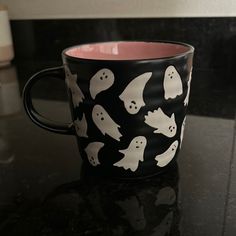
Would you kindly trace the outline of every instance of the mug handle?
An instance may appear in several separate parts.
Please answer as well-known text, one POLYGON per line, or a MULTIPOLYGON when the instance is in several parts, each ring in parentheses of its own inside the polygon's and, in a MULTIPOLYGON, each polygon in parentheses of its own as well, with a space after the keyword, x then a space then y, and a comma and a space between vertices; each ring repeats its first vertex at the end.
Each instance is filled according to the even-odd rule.
POLYGON ((40 80, 47 76, 48 77, 58 79, 65 80, 65 74, 63 66, 52 68, 51 68, 43 70, 33 75, 26 84, 23 91, 23 101, 25 110, 30 119, 37 125, 42 128, 49 131, 56 133, 70 135, 74 135, 75 133, 75 129, 73 123, 63 123, 51 121, 48 119, 39 114, 35 109, 32 102, 31 91, 34 85, 40 80))

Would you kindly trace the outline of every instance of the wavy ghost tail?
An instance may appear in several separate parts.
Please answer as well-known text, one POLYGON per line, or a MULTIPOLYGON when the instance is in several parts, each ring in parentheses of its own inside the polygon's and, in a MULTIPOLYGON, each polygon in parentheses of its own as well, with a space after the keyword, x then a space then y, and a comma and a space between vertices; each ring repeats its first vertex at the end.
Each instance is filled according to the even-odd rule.
POLYGON ((175 120, 175 115, 176 114, 172 113, 171 117, 167 116, 162 110, 161 108, 157 108, 159 109, 152 111, 154 112, 149 111, 145 117, 145 121, 143 122, 156 129, 152 132, 159 134, 162 134, 168 137, 174 137, 176 133, 177 129, 177 126, 175 120))

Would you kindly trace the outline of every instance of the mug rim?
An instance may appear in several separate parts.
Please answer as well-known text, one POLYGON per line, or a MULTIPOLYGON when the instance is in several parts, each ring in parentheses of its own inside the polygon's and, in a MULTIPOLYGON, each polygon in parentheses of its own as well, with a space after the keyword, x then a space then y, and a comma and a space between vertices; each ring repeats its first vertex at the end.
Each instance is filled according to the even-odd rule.
POLYGON ((123 62, 137 62, 154 61, 158 61, 174 59, 193 53, 194 53, 195 49, 193 46, 187 43, 175 41, 163 40, 153 40, 149 41, 141 40, 117 40, 113 41, 98 41, 90 43, 86 43, 80 44, 65 48, 61 53, 62 57, 62 58, 66 58, 72 60, 72 61, 87 62, 116 62, 114 63, 123 62), (76 57, 66 54, 66 52, 74 48, 75 48, 87 45, 103 44, 107 44, 105 43, 165 43, 175 45, 179 45, 187 47, 187 51, 182 53, 178 53, 178 54, 172 56, 148 58, 134 59, 100 59, 88 58, 76 57))

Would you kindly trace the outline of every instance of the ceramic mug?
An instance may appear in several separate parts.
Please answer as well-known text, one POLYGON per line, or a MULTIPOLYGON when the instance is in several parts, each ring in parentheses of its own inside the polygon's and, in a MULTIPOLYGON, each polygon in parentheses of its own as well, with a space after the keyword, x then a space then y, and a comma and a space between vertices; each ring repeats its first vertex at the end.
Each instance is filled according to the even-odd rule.
POLYGON ((114 177, 124 178, 150 176, 159 173, 168 168, 175 160, 182 143, 186 112, 189 96, 194 48, 188 44, 173 42, 160 41, 156 42, 122 41, 118 42, 108 42, 88 44, 76 46, 65 49, 62 53, 63 66, 44 70, 32 76, 25 86, 23 96, 25 110, 33 122, 42 128, 54 132, 63 134, 76 135, 80 152, 82 159, 95 169, 114 177), (53 123, 40 115, 32 105, 31 90, 36 82, 45 77, 50 77, 65 80, 68 91, 73 122, 66 124, 53 123))

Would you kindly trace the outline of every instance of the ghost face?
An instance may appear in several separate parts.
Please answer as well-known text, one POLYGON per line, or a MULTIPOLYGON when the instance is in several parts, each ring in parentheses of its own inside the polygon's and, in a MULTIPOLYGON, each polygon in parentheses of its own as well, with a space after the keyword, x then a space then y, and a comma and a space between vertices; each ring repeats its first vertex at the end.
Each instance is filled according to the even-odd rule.
POLYGON ((166 166, 174 157, 176 153, 178 147, 178 143, 179 143, 177 140, 173 142, 170 146, 165 152, 161 154, 156 156, 155 159, 157 162, 157 166, 162 167, 166 166))
POLYGON ((111 137, 119 141, 121 136, 122 136, 118 129, 120 126, 114 122, 107 112, 105 110, 101 105, 95 105, 92 112, 92 118, 94 122, 103 135, 107 134, 111 137))
MULTIPOLYGON (((142 155, 143 153, 143 152, 146 146, 147 142, 146 138, 143 136, 138 136, 134 138, 133 139, 130 144, 128 148, 124 150, 122 150, 118 151, 126 155, 128 155, 126 154, 130 155, 130 153, 137 152, 142 152, 142 155)), ((138 159, 142 161, 143 161, 143 155, 142 156, 140 155, 138 159)))
POLYGON ((127 149, 121 150, 118 151, 123 154, 124 154, 124 157, 119 161, 113 164, 113 165, 118 167, 122 167, 126 170, 130 169, 133 172, 137 170, 139 163, 139 161, 143 161, 144 159, 144 151, 147 144, 147 141, 145 137, 143 136, 138 136, 134 138, 133 139, 130 143, 127 149))
POLYGON ((175 120, 175 115, 173 112, 170 118, 163 112, 161 108, 157 108, 159 109, 152 111, 154 112, 149 111, 147 115, 145 115, 145 123, 154 128, 155 128, 154 133, 162 134, 168 137, 174 137, 175 135, 177 130, 177 126, 175 120))
POLYGON ((100 164, 98 157, 98 154, 100 150, 104 145, 104 143, 98 142, 92 142, 94 143, 89 143, 87 147, 85 149, 86 155, 87 153, 88 160, 92 166, 96 166, 100 164))
POLYGON ((108 69, 105 68, 100 70, 91 78, 90 83, 90 88, 89 86, 90 93, 92 98, 95 99, 96 95, 101 92, 108 89, 109 88, 113 85, 114 81, 114 75, 112 71, 108 69))
POLYGON ((124 103, 124 105, 128 113, 133 114, 134 114, 138 113, 141 108, 141 107, 145 106, 145 104, 143 98, 143 92, 146 84, 150 78, 151 78, 152 74, 151 72, 147 72, 140 75, 135 78, 130 82, 122 93, 119 97, 124 103))
POLYGON ((142 100, 138 101, 132 100, 127 100, 124 104, 127 111, 131 114, 135 114, 139 111, 141 107, 145 105, 145 104, 142 100))
POLYGON ((165 72, 164 79, 164 95, 165 99, 173 99, 177 97, 177 96, 182 94, 183 92, 183 88, 181 78, 179 74, 175 68, 174 66, 168 66, 165 72))

